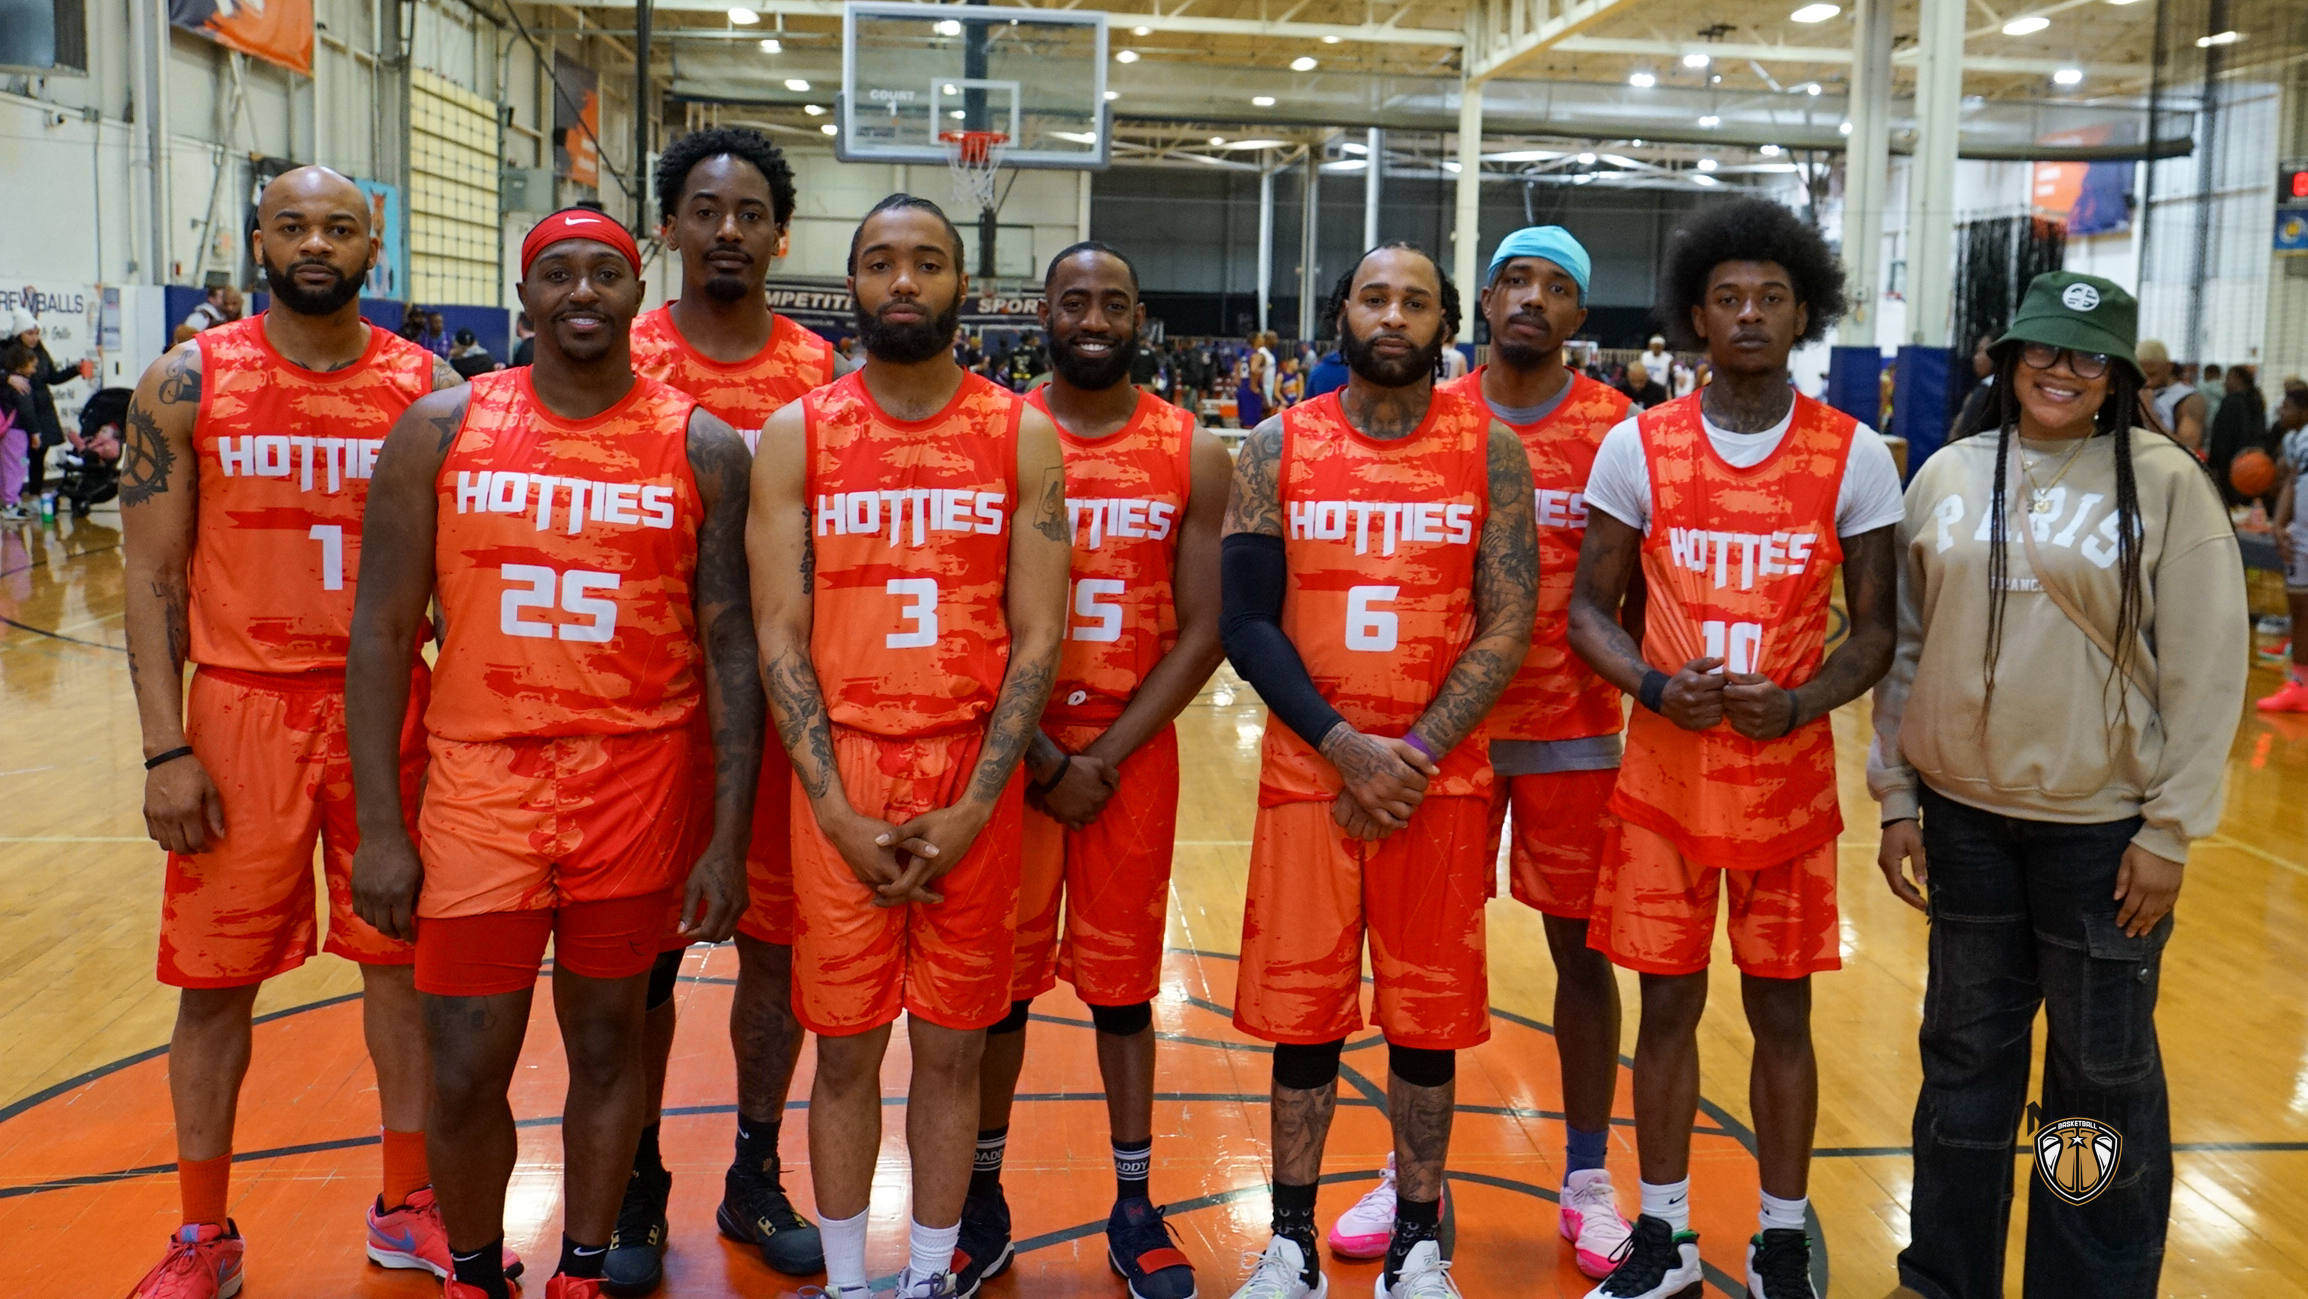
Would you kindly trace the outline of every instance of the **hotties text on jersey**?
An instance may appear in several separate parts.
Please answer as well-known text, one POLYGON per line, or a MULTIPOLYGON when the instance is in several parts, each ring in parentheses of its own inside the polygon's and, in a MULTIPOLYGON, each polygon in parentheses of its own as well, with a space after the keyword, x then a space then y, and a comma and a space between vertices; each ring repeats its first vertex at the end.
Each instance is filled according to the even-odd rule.
POLYGON ((926 546, 932 533, 968 533, 1000 535, 1007 517, 1007 493, 945 488, 903 488, 817 494, 813 509, 815 536, 871 536, 887 531, 889 546, 926 546))
POLYGON ((1725 588, 1735 581, 1741 590, 1753 590, 1759 577, 1799 576, 1805 572, 1820 538, 1816 531, 1755 533, 1677 527, 1667 529, 1671 564, 1704 574, 1712 567, 1714 588, 1725 588))
POLYGON ((672 529, 676 520, 674 500, 678 488, 671 480, 649 483, 622 483, 514 471, 458 470, 454 489, 457 513, 527 514, 534 496, 535 530, 542 532, 553 527, 557 504, 567 535, 579 535, 591 524, 672 529))
POLYGON ((1476 505, 1468 503, 1374 501, 1356 500, 1288 501, 1286 507, 1289 540, 1345 540, 1351 536, 1354 554, 1395 555, 1398 543, 1473 545, 1476 505))

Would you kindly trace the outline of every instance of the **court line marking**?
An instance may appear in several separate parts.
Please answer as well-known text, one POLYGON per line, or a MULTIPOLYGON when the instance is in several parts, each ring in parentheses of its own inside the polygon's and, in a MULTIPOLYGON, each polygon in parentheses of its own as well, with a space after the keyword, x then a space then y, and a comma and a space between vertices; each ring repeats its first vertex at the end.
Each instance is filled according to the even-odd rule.
MULTIPOLYGON (((0 843, 153 843, 149 836, 0 836, 0 843)), ((0 776, 22 774, 14 772, 0 772, 0 776)), ((50 768, 37 768, 32 770, 46 770, 50 768)))
POLYGON ((2308 867, 2258 847, 2233 838, 2223 833, 2217 833, 2196 842, 2215 847, 2230 848, 2268 863, 2299 874, 2308 875, 2308 867))

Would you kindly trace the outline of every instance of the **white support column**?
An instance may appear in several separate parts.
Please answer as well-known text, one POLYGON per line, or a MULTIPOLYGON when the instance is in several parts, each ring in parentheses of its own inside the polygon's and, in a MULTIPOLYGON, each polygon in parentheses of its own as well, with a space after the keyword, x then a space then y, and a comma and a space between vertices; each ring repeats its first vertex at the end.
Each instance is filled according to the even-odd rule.
POLYGON ((1269 328, 1271 285, 1273 270, 1274 228, 1274 167, 1266 161, 1262 153, 1260 179, 1259 237, 1257 264, 1257 331, 1262 332, 1269 328))
POLYGON ((144 284, 163 285, 171 280, 170 253, 171 216, 167 89, 170 30, 166 0, 131 0, 130 13, 138 62, 135 106, 144 138, 144 166, 147 189, 145 242, 138 258, 144 263, 139 279, 144 284))
POLYGON ((1085 170, 1078 173, 1077 216, 1077 242, 1091 239, 1092 183, 1092 173, 1085 170))
POLYGON ((1961 0, 1925 0, 1921 8, 1917 108, 1917 144, 1911 169, 1906 290, 1910 341, 1924 346, 1948 347, 1951 330, 1952 260, 1957 146, 1960 125, 1964 28, 1967 5, 1961 0))
POLYGON ((1319 247, 1320 164, 1323 145, 1307 146, 1303 167, 1301 254, 1299 285, 1298 336, 1301 341, 1314 338, 1318 284, 1317 256, 1319 247))
POLYGON ((1840 342, 1848 346, 1876 346, 1884 199, 1888 185, 1893 0, 1857 0, 1854 18, 1853 72, 1849 105, 1850 136, 1846 151, 1842 249, 1851 308, 1840 326, 1840 342))
POLYGON ((1459 342, 1471 344, 1475 338, 1474 321, 1477 308, 1476 278, 1479 254, 1480 167, 1483 112, 1481 83, 1462 80, 1458 133, 1458 163, 1454 233, 1453 277, 1460 288, 1461 318, 1457 324, 1459 342))
POLYGON ((1367 130, 1364 205, 1363 244, 1366 250, 1380 243, 1380 203, 1383 181, 1384 137, 1382 128, 1372 127, 1367 130))

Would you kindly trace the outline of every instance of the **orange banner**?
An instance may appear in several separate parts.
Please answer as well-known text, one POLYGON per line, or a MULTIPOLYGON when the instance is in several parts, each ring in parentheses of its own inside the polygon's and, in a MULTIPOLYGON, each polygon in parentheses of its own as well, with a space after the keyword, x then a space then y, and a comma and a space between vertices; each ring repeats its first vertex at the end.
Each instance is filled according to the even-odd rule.
POLYGON ((309 77, 313 68, 314 22, 312 0, 169 0, 171 25, 202 34, 234 50, 270 61, 309 77))

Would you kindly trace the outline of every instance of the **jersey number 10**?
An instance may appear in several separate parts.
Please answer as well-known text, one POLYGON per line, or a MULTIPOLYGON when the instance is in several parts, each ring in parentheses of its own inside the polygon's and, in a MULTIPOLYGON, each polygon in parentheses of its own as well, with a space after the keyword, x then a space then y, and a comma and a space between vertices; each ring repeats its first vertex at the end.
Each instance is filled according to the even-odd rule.
POLYGON ((1723 660, 1726 671, 1736 674, 1754 673, 1763 631, 1762 624, 1754 622, 1727 623, 1723 620, 1705 620, 1702 625, 1704 647, 1703 656, 1723 660))

